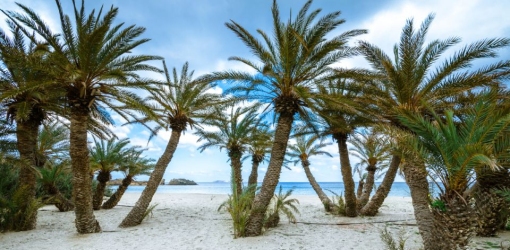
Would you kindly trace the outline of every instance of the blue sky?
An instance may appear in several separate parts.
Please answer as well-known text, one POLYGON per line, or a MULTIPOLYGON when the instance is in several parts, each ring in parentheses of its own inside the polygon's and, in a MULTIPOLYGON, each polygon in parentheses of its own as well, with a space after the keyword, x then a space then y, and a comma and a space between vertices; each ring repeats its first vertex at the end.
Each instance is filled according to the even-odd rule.
MULTIPOLYGON (((257 28, 270 33, 272 29, 271 0, 248 1, 242 0, 100 0, 87 0, 86 9, 98 8, 103 4, 107 9, 112 5, 120 8, 117 22, 124 22, 128 25, 134 24, 148 28, 143 37, 152 39, 132 52, 164 56, 169 68, 175 67, 179 70, 186 61, 190 63, 190 69, 195 69, 195 76, 215 71, 231 69, 243 70, 247 67, 227 60, 231 56, 254 58, 244 45, 224 24, 230 20, 237 22, 254 34, 257 28)), ((503 0, 484 1, 480 0, 451 1, 431 0, 392 0, 380 1, 314 0, 311 9, 323 8, 321 14, 340 10, 346 22, 330 35, 352 29, 368 29, 369 33, 352 40, 353 44, 358 40, 366 40, 381 47, 387 54, 391 54, 392 46, 398 41, 401 29, 408 18, 414 18, 416 27, 430 13, 435 13, 436 17, 428 33, 428 39, 445 39, 452 36, 463 38, 461 45, 489 37, 510 37, 510 2, 503 0)), ((181 139, 179 146, 164 176, 166 180, 173 178, 184 178, 200 181, 229 180, 230 170, 225 150, 209 149, 202 153, 197 151, 197 138, 189 130, 181 139)), ((133 144, 148 147, 147 155, 155 159, 159 158, 171 133, 164 131, 147 144, 149 132, 137 126, 117 126, 112 128, 120 138, 129 137, 133 144)), ((337 146, 333 145, 326 148, 334 157, 316 157, 310 159, 313 173, 318 181, 341 181, 337 146)), ((55 1, 19 0, 18 2, 28 6, 37 11, 56 33, 60 30, 55 1)), ((291 12, 296 14, 305 2, 304 0, 280 0, 279 4, 282 17, 287 18, 291 12)), ((292 170, 282 170, 281 181, 307 181, 304 173, 299 166, 291 166, 292 170)), ((337 66, 350 67, 369 67, 362 58, 358 57, 339 62, 337 66)), ((0 8, 7 10, 19 10, 12 0, 0 0, 0 8)), ((247 160, 243 168, 243 177, 246 181, 252 165, 247 160)), ((71 1, 62 0, 65 10, 71 13, 71 1)), ((259 173, 259 182, 263 178, 267 165, 261 165, 259 173)), ((510 49, 500 52, 500 58, 509 59, 510 49)), ((5 22, 0 22, 0 27, 6 31, 5 22)), ((119 125, 123 123, 118 116, 114 116, 119 125)), ((162 78, 155 74, 146 74, 151 77, 162 78)), ((221 93, 221 87, 214 90, 221 93)))

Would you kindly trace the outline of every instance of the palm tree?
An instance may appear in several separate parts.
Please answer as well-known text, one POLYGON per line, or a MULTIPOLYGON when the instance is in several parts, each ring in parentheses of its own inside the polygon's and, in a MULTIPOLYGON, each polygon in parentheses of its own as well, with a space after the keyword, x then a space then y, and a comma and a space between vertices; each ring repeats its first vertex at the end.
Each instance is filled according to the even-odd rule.
POLYGON ((70 211, 74 209, 74 204, 63 194, 59 188, 59 182, 70 182, 71 171, 70 162, 67 160, 58 162, 46 161, 44 166, 39 169, 40 175, 39 181, 44 190, 50 195, 52 203, 58 208, 60 212, 65 212, 70 211))
POLYGON ((310 164, 309 157, 313 156, 324 155, 331 157, 333 156, 329 153, 322 150, 323 148, 332 144, 333 143, 324 143, 322 139, 317 136, 313 135, 314 136, 300 136, 296 137, 296 143, 292 144, 288 147, 287 156, 296 164, 300 162, 309 181, 314 190, 323 204, 326 211, 330 212, 332 208, 332 203, 328 196, 324 192, 320 186, 315 179, 310 169, 310 164), (320 139, 319 143, 315 143, 319 140, 320 139))
MULTIPOLYGON (((51 91, 39 86, 43 83, 47 83, 48 75, 41 71, 45 67, 50 67, 47 59, 48 47, 37 41, 26 43, 27 38, 12 21, 6 21, 12 32, 12 38, 0 29, 0 112, 5 113, 7 121, 16 121, 16 129, 17 147, 21 161, 19 176, 22 181, 18 188, 25 190, 24 204, 20 204, 21 211, 28 209, 28 204, 32 203, 35 198, 36 188, 36 160, 35 149, 38 135, 39 127, 51 111, 57 109, 56 99, 59 91, 51 91)), ((29 218, 19 218, 27 222, 14 224, 24 226, 20 228, 14 230, 30 230, 35 228, 36 224, 37 212, 29 218)), ((26 212, 20 213, 28 216, 26 212)))
MULTIPOLYGON (((476 182, 470 190, 476 201, 476 211, 478 218, 477 235, 484 237, 491 237, 496 235, 497 231, 501 229, 505 226, 510 215, 508 205, 504 198, 500 195, 499 190, 505 190, 510 188, 510 175, 508 171, 510 167, 510 151, 505 152, 502 148, 503 152, 498 152, 498 163, 502 167, 495 171, 484 168, 475 169, 476 175, 476 182)), ((498 90, 492 90, 499 92, 494 94, 494 107, 496 109, 489 112, 495 116, 500 116, 501 114, 510 113, 510 97, 508 89, 500 89, 498 90)), ((478 101, 483 92, 468 97, 478 101)), ((502 138, 509 138, 510 132, 508 130, 507 135, 503 135, 502 138)), ((462 112, 460 118, 462 119, 463 110, 457 111, 456 109, 456 113, 462 112)))
POLYGON ((59 183, 70 183, 71 170, 68 152, 69 152, 69 129, 58 121, 56 121, 43 123, 42 129, 40 131, 38 137, 36 151, 36 166, 38 167, 40 175, 39 181, 44 190, 51 196, 56 207, 62 212, 69 211, 74 209, 74 204, 63 194, 59 188, 59 183))
MULTIPOLYGON (((345 209, 345 215, 351 217, 357 216, 357 210, 355 190, 355 184, 352 173, 352 168, 350 163, 349 154, 347 143, 349 137, 352 136, 357 128, 368 126, 372 124, 374 115, 369 115, 369 110, 361 101, 360 97, 363 92, 362 84, 355 79, 350 79, 339 77, 343 74, 338 74, 337 79, 326 81, 319 86, 319 93, 321 98, 317 98, 315 104, 318 110, 318 114, 321 119, 317 119, 321 129, 320 134, 324 136, 329 135, 336 141, 339 153, 340 165, 344 187, 345 209), (340 105, 336 100, 344 100, 340 105)), ((361 75, 365 72, 352 72, 361 75)))
POLYGON ((98 172, 96 178, 98 182, 93 198, 93 210, 100 210, 103 200, 104 192, 106 187, 106 183, 111 180, 111 171, 117 171, 119 166, 124 164, 125 159, 130 152, 136 149, 136 147, 127 147, 130 142, 127 138, 119 140, 112 138, 107 141, 102 140, 98 142, 94 137, 94 147, 89 149, 91 157, 90 158, 91 169, 98 172))
POLYGON ((258 104, 245 107, 231 107, 230 113, 227 115, 222 111, 224 107, 216 107, 216 111, 217 117, 203 123, 219 130, 217 131, 208 131, 200 127, 195 134, 199 136, 198 142, 203 140, 206 142, 198 148, 201 152, 210 147, 218 147, 227 151, 231 165, 233 192, 237 192, 237 197, 241 196, 243 188, 242 179, 242 155, 247 151, 248 145, 252 138, 253 133, 261 123, 257 110, 258 104))
MULTIPOLYGON (((248 187, 251 187, 257 185, 258 175, 258 169, 259 165, 267 159, 266 155, 270 153, 270 149, 272 144, 273 132, 270 127, 263 123, 263 126, 259 126, 254 130, 248 143, 248 149, 249 155, 245 156, 242 161, 244 161, 246 157, 251 157, 252 164, 252 168, 249 176, 248 183, 248 187)), ((252 190, 255 191, 255 189, 252 190)))
POLYGON ((36 153, 36 167, 43 167, 48 160, 53 162, 68 159, 69 145, 69 128, 57 121, 53 121, 51 122, 44 122, 42 128, 39 133, 37 142, 36 153))
MULTIPOLYGON (((362 194, 358 199, 357 205, 360 212, 368 202, 372 191, 373 190, 376 177, 376 171, 379 172, 386 167, 390 157, 390 144, 388 140, 385 136, 375 132, 373 130, 367 133, 358 133, 349 139, 353 147, 349 149, 353 155, 361 161, 357 165, 357 169, 361 172, 361 167, 366 167, 367 174, 366 178, 366 182, 364 185, 362 194)), ((385 197, 384 196, 378 207, 375 208, 377 211, 385 197)))
POLYGON ((136 204, 119 226, 124 227, 135 226, 140 224, 149 205, 161 181, 166 168, 170 162, 177 147, 181 135, 188 127, 192 129, 196 127, 199 122, 209 117, 214 106, 223 102, 220 95, 209 92, 214 86, 203 80, 201 78, 193 79, 193 71, 188 73, 188 63, 184 64, 181 71, 180 78, 175 67, 173 70, 173 82, 171 79, 164 61, 163 62, 164 70, 166 78, 166 82, 150 92, 149 100, 156 106, 152 107, 155 114, 137 120, 143 122, 154 121, 158 123, 157 127, 152 131, 155 133, 162 129, 171 129, 171 136, 163 154, 158 160, 145 188, 136 204))
POLYGON ((452 111, 446 110, 444 117, 440 117, 431 110, 434 119, 433 123, 427 118, 409 111, 403 111, 399 118, 404 125, 416 134, 417 142, 413 145, 416 152, 421 154, 432 176, 442 184, 437 186, 440 191, 439 196, 432 204, 432 211, 436 237, 443 239, 439 242, 435 242, 443 249, 451 249, 464 248, 469 242, 475 231, 476 217, 473 207, 468 201, 473 197, 467 192, 474 178, 474 169, 479 168, 487 168, 493 170, 500 168, 497 156, 502 153, 507 154, 506 150, 510 147, 510 140, 501 138, 510 132, 510 115, 506 112, 498 112, 498 108, 494 98, 496 92, 487 92, 476 104, 473 109, 464 114, 460 124, 452 111))
MULTIPOLYGON (((399 148, 400 141, 405 141, 405 138, 409 137, 410 135, 404 131, 394 127, 385 125, 376 125, 375 129, 382 129, 381 132, 386 136, 386 143, 390 144, 383 150, 391 150, 391 161, 388 157, 380 168, 385 170, 383 179, 372 197, 367 204, 362 207, 359 213, 364 216, 375 216, 378 212, 379 209, 390 192, 396 176, 397 172, 399 172, 402 161, 403 154, 406 154, 406 151, 399 148)), ((406 157, 413 158, 407 155, 406 157)), ((377 180, 380 176, 376 178, 377 180)))
POLYGON ((274 30, 274 36, 269 36, 262 30, 256 31, 262 36, 263 40, 258 40, 244 28, 233 20, 225 25, 235 33, 260 61, 259 63, 240 57, 231 57, 230 60, 238 61, 255 70, 257 74, 231 71, 212 74, 211 79, 239 83, 229 91, 239 93, 244 93, 244 97, 259 100, 263 103, 268 103, 272 108, 266 110, 274 112, 277 123, 273 145, 267 171, 262 184, 260 191, 254 199, 253 208, 247 223, 247 236, 261 235, 263 224, 264 214, 272 198, 277 185, 284 160, 285 153, 295 115, 299 115, 305 120, 309 118, 307 104, 311 104, 311 99, 315 84, 314 80, 323 75, 328 71, 327 67, 343 58, 351 56, 354 52, 347 45, 348 39, 367 32, 363 30, 351 30, 326 40, 327 35, 345 21, 339 18, 340 12, 332 12, 314 22, 321 10, 315 10, 308 14, 312 1, 307 1, 294 19, 290 18, 286 21, 282 21, 276 0, 273 0, 272 11, 274 30))
MULTIPOLYGON (((413 20, 408 20, 403 29, 399 45, 395 45, 393 53, 396 57, 392 60, 378 47, 367 42, 360 42, 359 47, 361 52, 371 65, 375 72, 381 76, 379 94, 370 96, 374 103, 379 108, 385 119, 394 126, 401 128, 406 128, 397 118, 397 113, 402 110, 413 112, 431 118, 429 109, 439 112, 459 104, 451 102, 458 95, 466 91, 482 85, 496 84, 500 78, 508 74, 510 62, 499 62, 482 67, 477 70, 469 71, 471 64, 475 59, 496 57, 496 49, 504 47, 510 43, 510 39, 487 39, 467 45, 441 64, 436 64, 439 57, 450 47, 460 42, 459 38, 451 38, 444 40, 434 40, 425 46, 425 37, 434 16, 429 15, 418 30, 413 29, 413 20)), ((417 223, 425 245, 425 249, 433 249, 434 243, 442 240, 434 238, 432 233, 434 229, 428 198, 429 188, 426 171, 423 165, 406 164, 403 169, 407 183, 410 188, 417 223)))
POLYGON ((87 131, 92 114, 105 116, 103 121, 108 121, 106 108, 120 114, 125 117, 125 110, 121 109, 119 103, 125 103, 143 110, 142 100, 128 89, 149 89, 148 81, 141 78, 136 72, 142 70, 160 72, 160 70, 145 63, 161 57, 142 55, 126 55, 150 39, 138 39, 145 29, 134 25, 125 28, 122 23, 117 25, 113 24, 114 20, 118 13, 118 8, 112 7, 103 13, 102 7, 97 13, 94 9, 90 14, 85 13, 84 0, 79 8, 73 0, 74 14, 74 25, 70 18, 63 10, 60 0, 55 0, 59 13, 63 33, 53 33, 46 23, 31 9, 21 4, 17 5, 23 10, 24 14, 7 11, 2 11, 12 20, 20 25, 25 25, 29 30, 24 30, 25 34, 32 37, 32 31, 41 37, 51 47, 52 51, 50 59, 54 65, 51 73, 56 86, 64 91, 70 114, 70 152, 73 176, 73 192, 75 200, 76 227, 79 233, 92 233, 102 231, 93 213, 90 168, 88 159, 89 155, 87 144, 87 131))
POLYGON ((144 150, 131 150, 125 157, 122 164, 118 168, 118 170, 123 172, 125 176, 115 193, 105 202, 103 204, 101 208, 104 209, 110 209, 116 206, 121 199, 123 195, 135 177, 139 175, 149 175, 154 168, 154 160, 147 158, 141 156, 144 150))

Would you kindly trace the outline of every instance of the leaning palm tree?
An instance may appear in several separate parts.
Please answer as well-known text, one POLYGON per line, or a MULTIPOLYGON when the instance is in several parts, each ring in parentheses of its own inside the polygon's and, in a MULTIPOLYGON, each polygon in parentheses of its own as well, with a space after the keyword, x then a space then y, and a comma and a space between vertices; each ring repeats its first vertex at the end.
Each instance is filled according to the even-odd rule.
POLYGON ((19 178, 23 180, 18 187, 25 190, 24 195, 27 195, 21 200, 26 202, 25 205, 20 204, 21 213, 30 217, 19 217, 26 222, 14 224, 23 226, 13 230, 30 230, 35 228, 37 213, 29 215, 23 212, 35 198, 36 188, 36 158, 35 151, 39 128, 50 112, 58 109, 57 99, 60 92, 55 90, 50 91, 42 85, 49 82, 48 74, 44 73, 43 68, 52 66, 48 61, 48 46, 38 41, 29 42, 27 38, 20 29, 11 21, 6 21, 11 30, 12 37, 0 29, 0 112, 4 114, 6 119, 11 122, 16 121, 16 130, 17 146, 21 160, 19 178))
POLYGON ((118 140, 114 138, 112 138, 107 141, 102 140, 98 142, 94 137, 94 146, 89 149, 90 153, 90 158, 91 170, 97 171, 97 176, 96 178, 98 182, 93 197, 93 209, 98 211, 101 207, 106 186, 106 183, 111 180, 111 172, 117 171, 119 166, 124 164, 124 162, 127 156, 131 151, 136 149, 136 147, 127 147, 130 142, 127 138, 118 140))
MULTIPOLYGON (((243 158, 244 161, 247 157, 251 157, 252 167, 249 177, 248 182, 248 187, 256 186, 258 178, 258 168, 261 163, 267 160, 267 156, 270 152, 270 149, 272 144, 273 132, 270 127, 265 124, 256 128, 253 132, 250 139, 248 143, 248 155, 243 158)), ((255 189, 252 190, 255 191, 255 189)))
MULTIPOLYGON (((354 157, 358 158, 361 161, 357 164, 357 168, 360 173, 363 166, 367 172, 366 178, 362 193, 357 202, 358 210, 362 210, 368 202, 372 191, 373 190, 376 177, 376 172, 381 171, 388 166, 391 150, 390 152, 391 146, 387 137, 372 130, 367 133, 358 133, 349 139, 352 146, 350 150, 354 157)), ((379 207, 375 207, 376 211, 377 211, 379 207)), ((382 200, 379 205, 382 205, 382 200)))
POLYGON ((324 143, 323 139, 322 139, 315 135, 311 136, 300 136, 296 137, 296 143, 289 145, 287 155, 294 164, 301 162, 301 164, 307 177, 309 182, 323 204, 326 211, 329 212, 333 209, 332 203, 328 196, 324 192, 320 186, 315 179, 310 169, 310 164, 309 157, 314 156, 325 155, 331 157, 333 156, 326 151, 323 151, 323 148, 332 144, 333 143, 324 143), (319 140, 318 144, 316 142, 319 140))
POLYGON ((103 13, 102 7, 97 13, 94 9, 90 14, 85 13, 84 0, 79 8, 73 0, 74 18, 69 17, 64 11, 60 1, 55 0, 58 10, 61 23, 62 33, 53 33, 44 20, 33 10, 21 4, 17 4, 23 11, 23 13, 3 11, 9 18, 18 24, 26 26, 25 34, 29 36, 34 32, 43 39, 50 46, 52 51, 50 59, 54 66, 51 71, 55 88, 59 88, 64 91, 70 118, 70 152, 72 164, 73 180, 73 191, 75 202, 76 225, 78 233, 92 233, 102 231, 93 213, 90 168, 88 159, 89 155, 87 144, 87 130, 93 114, 106 116, 103 121, 112 122, 107 118, 106 107, 126 117, 125 110, 120 108, 120 103, 125 103, 143 110, 142 100, 128 89, 149 89, 148 81, 141 78, 136 72, 143 70, 160 72, 160 70, 145 63, 160 58, 155 56, 127 54, 135 49, 150 39, 138 39, 145 29, 134 25, 125 28, 124 23, 118 24, 113 23, 118 13, 118 8, 112 7, 103 13))
POLYGON ((231 164, 232 178, 233 192, 237 193, 236 197, 240 197, 243 189, 242 174, 242 155, 246 152, 251 139, 254 132, 261 123, 261 120, 258 116, 257 110, 258 104, 245 107, 231 107, 230 113, 226 114, 222 111, 224 107, 215 107, 217 116, 204 124, 219 130, 211 131, 199 128, 195 134, 199 136, 198 142, 203 140, 206 142, 197 148, 202 152, 209 147, 218 147, 226 150, 231 164))
POLYGON ((188 72, 188 62, 183 65, 180 76, 175 68, 173 70, 173 81, 168 72, 165 62, 163 61, 164 70, 166 78, 166 81, 155 89, 150 91, 150 95, 147 99, 154 105, 153 110, 155 114, 140 118, 136 121, 143 122, 155 121, 158 124, 153 131, 153 135, 162 129, 171 129, 171 134, 164 152, 158 160, 145 188, 136 204, 119 226, 124 227, 135 226, 140 224, 149 205, 162 179, 167 166, 170 162, 177 147, 181 134, 188 128, 194 129, 199 122, 210 117, 214 106, 224 102, 221 98, 221 96, 210 91, 214 86, 203 80, 201 78, 193 79, 193 71, 188 72))
POLYGON ((117 189, 113 194, 101 207, 103 209, 110 209, 116 206, 119 202, 127 189, 136 176, 141 175, 149 175, 154 168, 154 160, 149 158, 142 157, 141 155, 144 150, 131 150, 125 157, 122 164, 118 168, 118 170, 123 172, 125 176, 121 183, 117 189))
POLYGON ((272 7, 274 33, 271 37, 261 30, 256 31, 262 36, 262 40, 258 40, 244 28, 234 21, 227 23, 227 27, 234 32, 259 60, 258 62, 239 57, 231 57, 230 60, 238 61, 255 70, 256 74, 231 71, 212 74, 211 80, 225 80, 229 82, 239 83, 229 91, 243 94, 246 98, 259 100, 264 103, 268 103, 272 108, 266 110, 274 110, 276 124, 275 137, 267 170, 260 191, 254 199, 253 208, 247 223, 247 236, 261 235, 265 212, 272 198, 278 182, 294 118, 298 115, 307 121, 310 102, 315 84, 314 80, 324 75, 328 71, 327 67, 343 58, 350 56, 355 52, 346 45, 350 38, 367 32, 363 30, 351 30, 330 38, 325 38, 345 20, 339 18, 340 11, 330 13, 315 21, 321 9, 307 13, 313 1, 308 1, 301 9, 295 18, 290 18, 286 21, 281 20, 280 13, 276 0, 274 0, 272 7))
MULTIPOLYGON (((432 40, 429 44, 425 44, 425 37, 434 16, 429 14, 418 30, 413 29, 413 20, 408 20, 402 31, 400 43, 394 46, 393 54, 396 58, 392 59, 376 46, 366 42, 360 42, 359 47, 366 60, 370 63, 375 72, 381 77, 379 93, 370 97, 374 105, 378 107, 385 120, 393 126, 401 128, 407 128, 396 118, 399 111, 406 110, 431 118, 429 109, 439 112, 453 107, 459 104, 451 102, 455 97, 464 92, 482 85, 497 84, 498 80, 510 73, 510 62, 499 62, 482 67, 476 70, 469 71, 472 62, 477 59, 496 57, 496 50, 509 45, 510 39, 487 39, 467 45, 441 64, 437 63, 438 59, 447 49, 460 42, 460 39, 455 37, 444 40, 432 40)), ((417 223, 426 249, 433 249, 435 243, 441 239, 435 239, 431 232, 433 231, 432 215, 429 209, 429 187, 426 170, 422 164, 406 164, 403 170, 407 182, 410 188, 417 223)))
POLYGON ((446 110, 444 117, 440 117, 432 111, 434 121, 432 122, 418 114, 403 111, 399 118, 403 124, 416 134, 417 140, 413 145, 415 151, 420 152, 427 167, 431 173, 440 183, 437 187, 440 191, 439 196, 432 204, 432 210, 434 225, 434 233, 437 238, 441 238, 441 242, 435 242, 437 249, 463 249, 468 245, 470 238, 474 235, 477 224, 475 211, 469 201, 472 197, 468 191, 474 179, 474 169, 479 168, 485 168, 493 170, 500 168, 497 156, 510 148, 510 140, 503 138, 510 130, 510 114, 497 111, 497 106, 494 102, 494 94, 489 92, 477 102, 473 109, 464 114, 460 124, 452 111, 446 110))

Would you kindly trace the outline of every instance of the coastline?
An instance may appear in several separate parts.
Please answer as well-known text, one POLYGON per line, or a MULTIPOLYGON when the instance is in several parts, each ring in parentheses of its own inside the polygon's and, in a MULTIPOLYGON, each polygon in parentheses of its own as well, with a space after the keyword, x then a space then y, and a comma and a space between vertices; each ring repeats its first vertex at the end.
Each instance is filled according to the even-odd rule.
MULTIPOLYGON (((37 230, 25 232, 11 232, 0 234, 0 241, 3 249, 162 249, 274 249, 385 249, 379 232, 387 226, 388 230, 396 236, 400 232, 404 232, 407 238, 406 249, 418 249, 421 242, 415 222, 410 197, 388 197, 377 216, 352 218, 333 216, 325 213, 319 199, 312 195, 292 195, 300 201, 299 210, 302 215, 297 215, 298 224, 290 224, 284 216, 278 227, 267 231, 260 237, 233 239, 233 231, 229 214, 225 211, 217 212, 219 205, 229 197, 223 194, 196 194, 156 193, 151 204, 158 204, 152 213, 140 226, 129 228, 118 228, 117 226, 135 203, 140 194, 136 193, 126 193, 118 206, 110 210, 99 210, 94 213, 102 228, 104 233, 78 235, 74 226, 74 212, 61 213, 53 206, 44 206, 39 213, 37 230)), ((499 245, 504 239, 510 239, 510 233, 506 232, 498 238, 477 238, 473 245, 485 244, 489 241, 499 245)))

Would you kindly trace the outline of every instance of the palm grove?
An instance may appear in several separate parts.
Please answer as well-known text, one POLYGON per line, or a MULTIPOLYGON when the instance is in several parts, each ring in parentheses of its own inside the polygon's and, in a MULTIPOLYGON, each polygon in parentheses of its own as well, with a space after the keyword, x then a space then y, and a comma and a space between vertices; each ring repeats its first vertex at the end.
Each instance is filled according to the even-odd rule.
POLYGON ((136 175, 150 174, 149 180, 139 200, 122 222, 121 227, 135 226, 141 223, 166 169, 171 161, 183 132, 192 129, 204 143, 200 149, 215 147, 225 150, 230 160, 233 187, 229 206, 237 236, 258 236, 269 224, 270 208, 282 169, 288 162, 300 163, 326 211, 350 217, 376 215, 400 170, 410 189, 416 219, 425 249, 449 249, 466 247, 472 235, 494 235, 508 217, 508 205, 500 191, 510 187, 509 163, 510 147, 510 96, 504 82, 510 73, 510 61, 502 60, 474 68, 473 63, 485 58, 496 58, 498 50, 507 49, 509 38, 488 38, 466 45, 455 51, 449 48, 461 43, 458 37, 426 41, 427 32, 434 18, 431 14, 417 27, 411 18, 403 26, 400 39, 389 53, 368 41, 357 41, 354 46, 349 45, 357 36, 368 32, 362 29, 348 30, 333 36, 344 22, 339 11, 323 14, 320 10, 310 10, 312 1, 306 2, 298 12, 287 20, 282 20, 276 0, 271 7, 273 29, 270 34, 260 29, 254 35, 233 20, 225 24, 252 53, 254 60, 233 56, 229 59, 249 67, 251 72, 227 70, 194 77, 187 63, 180 70, 169 71, 161 56, 132 55, 133 50, 149 42, 143 35, 144 27, 114 23, 119 10, 113 6, 87 12, 84 5, 73 2, 74 12, 70 15, 64 12, 60 1, 56 0, 62 30, 51 30, 37 12, 19 3, 22 12, 2 11, 10 30, 0 30, 0 86, 1 121, 2 175, 13 177, 2 179, 0 230, 30 230, 36 228, 37 210, 43 202, 52 202, 62 211, 74 210, 78 233, 93 233, 102 231, 93 210, 113 208, 136 175), (130 123, 140 123, 154 136, 163 129, 172 131, 163 154, 155 162, 142 156, 144 149, 130 146, 127 139, 117 139, 107 127, 113 124, 111 113, 118 114, 130 123), (334 143, 338 148, 344 193, 339 203, 326 196, 310 170, 314 155, 330 155, 321 148, 334 143), (112 171, 124 171, 125 178, 114 195, 102 205, 103 193, 112 171), (367 69, 348 69, 331 66, 352 56, 362 56, 371 66, 367 69), (251 159, 252 169, 247 188, 243 186, 241 171, 244 159, 251 159), (267 159, 268 167, 260 187, 256 187, 258 165, 267 159), (165 75, 164 81, 145 78, 139 74, 145 70, 165 75), (220 80, 229 84, 223 95, 214 94, 211 90, 220 80), (65 195, 61 185, 66 175, 72 185, 72 194, 65 195), (349 152, 360 159, 360 164, 351 167, 349 152), (430 183, 437 184, 439 193, 430 194, 430 183), (353 170, 361 175, 356 189, 353 170), (382 178, 381 183, 373 193, 375 178, 382 178), (51 198, 41 199, 41 191, 51 198), (156 67, 158 61, 163 61, 162 68, 156 67), (97 180, 92 191, 94 172, 97 180), (213 133, 204 127, 216 127, 213 133))

